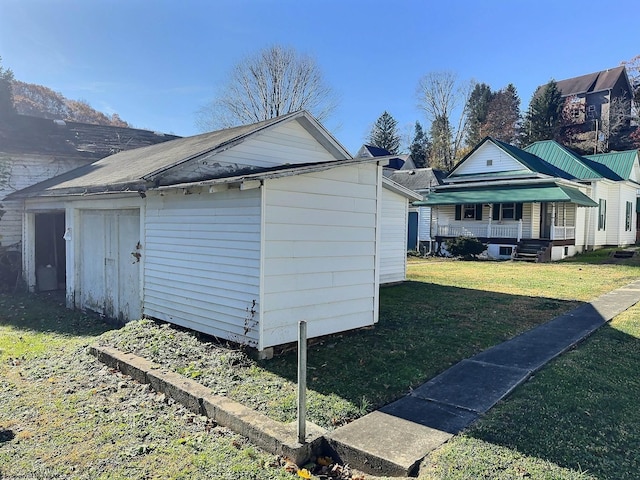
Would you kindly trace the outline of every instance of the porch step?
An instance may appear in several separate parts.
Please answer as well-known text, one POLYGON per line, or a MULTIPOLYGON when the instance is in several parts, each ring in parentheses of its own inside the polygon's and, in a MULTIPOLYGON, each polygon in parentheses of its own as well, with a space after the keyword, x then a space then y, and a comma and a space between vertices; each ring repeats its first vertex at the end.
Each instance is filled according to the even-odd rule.
POLYGON ((513 258, 514 261, 537 262, 544 261, 546 251, 549 247, 550 242, 542 240, 523 240, 517 245, 515 254, 513 258))
POLYGON ((631 258, 636 254, 636 250, 618 250, 613 253, 613 257, 616 258, 631 258))

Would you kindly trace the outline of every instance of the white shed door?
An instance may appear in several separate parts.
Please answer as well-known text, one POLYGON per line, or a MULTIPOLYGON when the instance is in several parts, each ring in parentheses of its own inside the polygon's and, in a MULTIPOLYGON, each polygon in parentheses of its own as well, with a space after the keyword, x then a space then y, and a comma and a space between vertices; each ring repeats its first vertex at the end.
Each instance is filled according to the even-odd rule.
POLYGON ((141 316, 141 305, 139 279, 140 269, 137 256, 140 237, 140 218, 139 210, 104 211, 85 210, 81 211, 79 265, 79 278, 81 307, 115 318, 125 321, 136 319, 141 316))

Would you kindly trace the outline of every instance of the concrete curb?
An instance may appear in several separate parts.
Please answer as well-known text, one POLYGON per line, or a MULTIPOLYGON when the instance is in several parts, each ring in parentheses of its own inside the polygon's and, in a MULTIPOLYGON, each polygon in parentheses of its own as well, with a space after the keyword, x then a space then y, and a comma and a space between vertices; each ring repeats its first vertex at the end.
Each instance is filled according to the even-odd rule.
POLYGON ((89 352, 101 362, 124 373, 140 383, 148 384, 156 391, 161 393, 181 404, 194 413, 205 416, 247 438, 254 444, 270 453, 283 456, 290 459, 299 465, 306 463, 310 458, 321 454, 325 443, 324 437, 326 431, 313 423, 307 422, 307 435, 305 444, 297 443, 297 422, 286 424, 271 419, 228 398, 212 394, 209 389, 195 381, 178 374, 134 354, 121 352, 111 347, 89 346, 89 352))

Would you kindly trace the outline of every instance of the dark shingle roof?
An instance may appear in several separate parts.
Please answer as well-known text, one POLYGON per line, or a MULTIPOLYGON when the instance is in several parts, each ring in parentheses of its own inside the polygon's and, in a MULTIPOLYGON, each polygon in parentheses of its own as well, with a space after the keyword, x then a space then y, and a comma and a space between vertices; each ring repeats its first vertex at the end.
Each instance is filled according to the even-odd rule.
POLYGON ((13 115, 0 119, 0 151, 11 154, 34 154, 71 156, 91 160, 100 159, 118 152, 156 144, 179 138, 179 136, 160 133, 139 129, 58 121, 23 115, 13 115))
POLYGON ((625 66, 620 66, 611 69, 562 80, 556 82, 558 88, 564 97, 565 96, 596 92, 610 89, 614 87, 619 78, 624 72, 625 66))
POLYGON ((441 183, 438 175, 440 172, 431 168, 422 168, 420 169, 394 171, 388 178, 401 185, 414 191, 423 191, 441 183))
POLYGON ((356 156, 361 158, 371 156, 371 157, 388 156, 392 154, 386 149, 365 144, 361 148, 356 156))

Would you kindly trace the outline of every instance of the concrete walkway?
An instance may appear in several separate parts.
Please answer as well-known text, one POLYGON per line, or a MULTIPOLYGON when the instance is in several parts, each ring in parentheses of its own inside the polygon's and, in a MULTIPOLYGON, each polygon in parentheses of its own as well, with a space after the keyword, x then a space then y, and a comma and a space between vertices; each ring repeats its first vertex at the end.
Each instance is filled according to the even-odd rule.
POLYGON ((370 474, 404 476, 412 474, 426 455, 469 426, 548 362, 583 340, 607 322, 640 301, 640 280, 604 295, 548 322, 455 365, 413 391, 407 396, 332 432, 327 439, 333 450, 345 463, 370 474))

